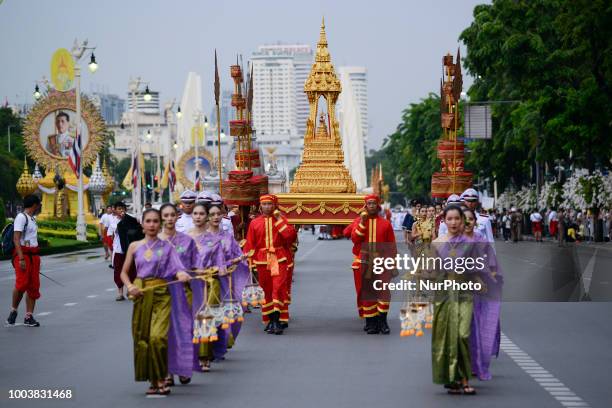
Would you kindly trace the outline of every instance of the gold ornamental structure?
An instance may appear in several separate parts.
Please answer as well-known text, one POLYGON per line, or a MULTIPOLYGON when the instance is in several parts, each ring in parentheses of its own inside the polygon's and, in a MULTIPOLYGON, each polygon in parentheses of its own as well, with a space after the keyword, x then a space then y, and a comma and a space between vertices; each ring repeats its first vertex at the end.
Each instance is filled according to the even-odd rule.
POLYGON ((459 194, 472 185, 472 173, 464 170, 464 160, 465 150, 463 140, 458 138, 458 130, 461 126, 459 103, 463 84, 461 68, 460 53, 458 49, 456 62, 452 60, 453 56, 449 53, 443 57, 444 78, 442 79, 440 92, 441 126, 443 130, 443 135, 437 145, 437 155, 441 162, 441 171, 433 172, 431 184, 431 195, 435 198, 446 198, 452 194, 459 194))
POLYGON ((323 19, 314 62, 303 90, 307 94, 309 105, 309 113, 304 140, 304 147, 301 163, 290 186, 290 193, 277 194, 279 201, 279 209, 284 212, 291 223, 300 224, 349 224, 358 216, 363 206, 363 195, 356 194, 356 185, 344 163, 344 157, 339 123, 336 117, 336 103, 342 88, 331 60, 325 29, 325 23, 323 19), (327 113, 319 112, 319 101, 322 97, 327 113))

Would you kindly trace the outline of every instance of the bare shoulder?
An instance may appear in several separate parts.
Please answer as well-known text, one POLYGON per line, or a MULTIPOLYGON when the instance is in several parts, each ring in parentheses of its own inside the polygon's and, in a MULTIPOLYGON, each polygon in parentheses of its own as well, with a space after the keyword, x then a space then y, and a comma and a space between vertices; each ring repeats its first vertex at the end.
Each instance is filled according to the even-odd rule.
POLYGON ((144 244, 145 240, 143 239, 141 240, 135 241, 131 243, 130 244, 128 248, 128 252, 134 253, 138 248, 144 244))

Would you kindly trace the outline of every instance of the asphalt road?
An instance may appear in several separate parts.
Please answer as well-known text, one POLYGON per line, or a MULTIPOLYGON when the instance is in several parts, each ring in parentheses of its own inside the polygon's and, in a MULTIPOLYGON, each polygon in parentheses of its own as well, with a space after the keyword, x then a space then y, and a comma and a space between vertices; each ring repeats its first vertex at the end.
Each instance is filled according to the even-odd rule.
MULTIPOLYGON (((507 302, 502 305, 502 354, 492 363, 493 381, 472 383, 479 391, 477 396, 450 396, 431 381, 430 336, 399 338, 398 304, 392 304, 390 315, 391 336, 366 336, 356 315, 349 241, 315 241, 309 232, 301 234, 295 277, 291 326, 282 337, 264 334, 257 311, 248 316, 237 343, 223 362, 214 364, 210 373, 196 374, 191 385, 175 387, 167 399, 144 398, 146 384, 133 382, 132 343, 130 330, 131 302, 116 302, 112 273, 97 250, 43 258, 43 272, 64 285, 60 286, 42 277, 42 296, 36 311, 41 328, 0 327, 0 407, 124 407, 191 406, 238 407, 378 407, 552 407, 576 406, 609 407, 612 400, 609 381, 612 353, 611 302, 565 302, 569 299, 611 300, 612 247, 603 245, 560 248, 550 243, 497 243, 497 252, 505 274, 507 302), (10 389, 71 389, 74 398, 68 400, 29 400, 9 399, 10 389)), ((14 274, 8 261, 0 263, 0 298, 3 308, 2 321, 8 313, 14 274)), ((22 306, 17 322, 22 322, 24 311, 22 306)))

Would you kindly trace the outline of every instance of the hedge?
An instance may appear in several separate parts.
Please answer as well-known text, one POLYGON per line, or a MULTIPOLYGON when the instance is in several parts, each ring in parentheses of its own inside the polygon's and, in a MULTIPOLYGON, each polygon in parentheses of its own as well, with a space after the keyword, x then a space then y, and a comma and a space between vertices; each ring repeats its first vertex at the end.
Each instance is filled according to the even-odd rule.
MULTIPOLYGON (((46 237, 51 237, 72 239, 76 239, 76 230, 56 230, 41 228, 38 229, 39 236, 46 237)), ((98 233, 90 233, 88 230, 87 235, 87 241, 95 241, 99 240, 98 233)))
MULTIPOLYGON (((38 227, 48 230, 52 230, 75 231, 76 235, 76 221, 63 221, 45 220, 41 220, 37 222, 38 227)), ((94 233, 94 234, 98 232, 98 227, 95 225, 87 224, 87 232, 94 233)))

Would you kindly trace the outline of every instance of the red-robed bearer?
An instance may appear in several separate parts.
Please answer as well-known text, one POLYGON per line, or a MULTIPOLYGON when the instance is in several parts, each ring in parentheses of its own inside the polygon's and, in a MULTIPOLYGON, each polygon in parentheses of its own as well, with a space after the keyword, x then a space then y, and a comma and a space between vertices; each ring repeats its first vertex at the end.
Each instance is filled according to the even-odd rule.
POLYGON ((370 334, 389 334, 390 330, 387 321, 387 314, 389 310, 390 294, 388 290, 376 290, 373 284, 375 280, 389 281, 390 277, 390 271, 385 271, 379 275, 374 275, 371 269, 373 258, 382 256, 387 257, 395 257, 397 252, 394 232, 390 222, 380 215, 380 198, 376 195, 372 194, 365 197, 365 211, 351 223, 352 230, 351 237, 354 245, 353 250, 354 260, 352 266, 357 296, 357 302, 359 317, 367 319, 363 330, 370 334))
POLYGON ((288 323, 289 318, 288 309, 289 301, 288 297, 290 265, 292 261, 292 255, 289 249, 297 237, 296 231, 280 213, 277 209, 277 197, 270 194, 260 196, 261 215, 252 220, 249 225, 245 245, 243 249, 257 269, 260 284, 265 293, 265 303, 262 307, 262 321, 267 324, 265 331, 271 334, 282 334, 288 323))

